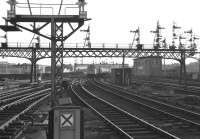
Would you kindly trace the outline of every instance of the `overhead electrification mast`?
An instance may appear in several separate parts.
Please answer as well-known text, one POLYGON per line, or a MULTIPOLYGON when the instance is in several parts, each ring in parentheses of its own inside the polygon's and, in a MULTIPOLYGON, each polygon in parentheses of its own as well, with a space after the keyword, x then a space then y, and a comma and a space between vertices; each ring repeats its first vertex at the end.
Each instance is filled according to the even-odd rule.
POLYGON ((64 4, 62 0, 60 4, 43 4, 31 3, 27 0, 27 3, 24 3, 16 2, 16 0, 9 0, 8 3, 10 5, 10 9, 7 13, 7 18, 4 18, 6 22, 6 24, 2 26, 1 24, 0 28, 7 32, 8 31, 17 31, 21 30, 19 28, 23 29, 36 34, 45 38, 51 40, 51 80, 52 84, 51 89, 52 87, 51 97, 52 107, 56 106, 57 105, 56 96, 59 92, 58 93, 57 85, 59 86, 62 81, 63 77, 62 75, 63 71, 63 55, 64 41, 66 40, 81 27, 84 23, 84 21, 87 21, 87 13, 84 8, 86 4, 85 0, 79 0, 75 3, 71 4, 64 4), (45 8, 45 6, 51 7, 52 11, 53 12, 55 7, 59 5, 59 9, 57 14, 53 13, 47 14, 45 12, 45 15, 39 14, 34 14, 34 10, 38 8, 40 11, 45 8), (20 8, 20 4, 24 7, 29 10, 29 13, 21 14, 17 14, 16 9, 20 8), (78 13, 71 15, 67 14, 67 12, 64 12, 68 9, 72 9, 78 11, 78 13), (42 32, 42 29, 46 28, 49 26, 50 28, 50 35, 46 35, 46 33, 42 32), (68 25, 72 29, 70 30, 64 30, 64 25, 68 25), (27 23, 32 24, 31 26, 27 26, 22 23, 27 23), (37 27, 37 24, 40 24, 40 27, 37 27), (33 7, 35 8, 33 11, 32 8, 33 7), (8 25, 9 22, 12 25, 8 25), (45 5, 44 7, 40 5, 45 5))

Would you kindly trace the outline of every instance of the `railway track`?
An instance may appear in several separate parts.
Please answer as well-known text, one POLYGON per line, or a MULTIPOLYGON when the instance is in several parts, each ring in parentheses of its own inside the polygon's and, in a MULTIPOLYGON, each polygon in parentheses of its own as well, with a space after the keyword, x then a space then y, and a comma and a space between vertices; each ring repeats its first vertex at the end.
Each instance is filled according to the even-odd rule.
POLYGON ((52 90, 49 88, 45 89, 40 87, 30 91, 30 89, 29 89, 16 93, 4 95, 3 97, 4 102, 2 104, 1 102, 0 117, 0 139, 18 139, 22 133, 31 122, 30 122, 32 119, 30 115, 30 113, 32 113, 42 101, 48 98, 50 90, 52 90), (9 96, 12 96, 9 101, 9 96), (17 96, 18 94, 20 97, 20 98, 17 96))
POLYGON ((10 94, 14 93, 27 89, 31 89, 33 87, 19 87, 21 88, 10 89, 5 91, 1 91, 0 93, 0 97, 10 94))
POLYGON ((137 81, 133 81, 136 83, 139 81, 140 82, 144 83, 148 83, 154 86, 159 87, 168 87, 173 88, 176 92, 178 94, 191 95, 200 96, 200 92, 199 94, 200 89, 200 85, 198 86, 190 84, 188 85, 187 86, 175 83, 166 81, 158 81, 154 80, 156 81, 146 80, 139 80, 137 81))
POLYGON ((110 103, 102 99, 97 97, 90 92, 82 85, 81 85, 77 82, 71 86, 71 88, 73 92, 80 100, 97 114, 108 124, 116 131, 125 139, 179 139, 179 138, 168 133, 160 129, 133 115, 110 103))
POLYGON ((145 120, 149 122, 174 135, 184 139, 189 139, 200 138, 200 118, 199 114, 179 108, 150 99, 133 94, 128 93, 122 89, 113 87, 110 84, 109 86, 101 83, 97 83, 91 82, 85 85, 87 89, 91 92, 97 94, 95 95, 101 96, 111 102, 114 103, 123 109, 127 111, 130 111, 145 120))
POLYGON ((13 91, 8 93, 1 94, 0 97, 0 109, 6 105, 11 103, 15 103, 15 101, 18 101, 20 99, 27 98, 29 95, 34 93, 35 92, 43 89, 47 87, 41 86, 37 87, 34 87, 36 88, 30 87, 18 90, 13 91))
MULTIPOLYGON (((143 79, 139 78, 138 79, 137 77, 133 79, 137 79, 132 81, 137 81, 137 80, 141 81, 139 80, 144 81, 149 81, 160 82, 168 84, 178 85, 182 85, 184 86, 183 82, 182 84, 180 82, 180 80, 173 79, 159 78, 144 79, 143 77, 143 79)), ((200 87, 200 83, 198 81, 186 80, 186 82, 187 86, 198 87, 200 87)))
MULTIPOLYGON (((22 90, 26 87, 21 87, 17 88, 14 88, 6 90, 2 90, 0 94, 6 94, 10 92, 13 92, 22 90)), ((25 88, 29 88, 31 87, 27 87, 25 88)))

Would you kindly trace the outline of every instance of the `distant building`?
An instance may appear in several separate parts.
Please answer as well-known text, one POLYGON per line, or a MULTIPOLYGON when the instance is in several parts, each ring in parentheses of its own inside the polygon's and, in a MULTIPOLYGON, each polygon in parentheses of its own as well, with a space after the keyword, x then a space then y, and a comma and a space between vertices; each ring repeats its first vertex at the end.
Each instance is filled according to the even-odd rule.
POLYGON ((8 62, 0 62, 0 74, 7 74, 8 62))
POLYGON ((186 69, 188 73, 198 73, 199 71, 200 64, 198 62, 195 62, 191 63, 187 65, 186 64, 186 69))
MULTIPOLYGON (((22 64, 14 64, 6 62, 0 62, 0 74, 30 74, 31 70, 31 64, 24 63, 22 64)), ((39 66, 37 65, 36 64, 37 71, 39 70, 39 66)))
POLYGON ((45 73, 45 68, 48 66, 42 65, 38 65, 38 67, 39 71, 37 72, 41 73, 45 73))
POLYGON ((96 69, 94 64, 90 64, 89 66, 88 64, 87 70, 87 74, 96 74, 97 73, 97 69, 96 69))
POLYGON ((134 76, 142 76, 149 77, 154 76, 152 77, 161 76, 162 74, 162 57, 158 56, 151 56, 147 57, 141 57, 134 60, 134 69, 133 67, 134 73, 133 71, 134 76))
MULTIPOLYGON (((63 73, 72 72, 73 70, 73 66, 70 64, 64 64, 63 67, 63 73)), ((45 67, 40 67, 42 68, 44 72, 42 73, 51 73, 51 66, 43 66, 45 67)))
MULTIPOLYGON (((111 69, 116 68, 121 68, 122 66, 122 64, 111 64, 104 63, 100 64, 75 64, 74 66, 74 70, 76 71, 80 71, 88 73, 87 72, 88 66, 93 65, 94 67, 95 74, 96 73, 102 72, 100 73, 107 72, 111 72, 111 69)), ((128 64, 124 64, 124 67, 128 67, 128 64)))
POLYGON ((51 66, 46 66, 45 69, 45 73, 51 73, 51 66))
MULTIPOLYGON (((19 65, 21 64, 16 65, 18 66, 17 69, 18 67, 21 73, 19 74, 30 74, 31 68, 31 64, 23 63, 24 64, 19 65)), ((37 71, 38 69, 38 65, 36 65, 37 71)))
POLYGON ((163 76, 167 78, 178 79, 180 76, 180 67, 172 67, 174 68, 170 68, 163 71, 163 76))

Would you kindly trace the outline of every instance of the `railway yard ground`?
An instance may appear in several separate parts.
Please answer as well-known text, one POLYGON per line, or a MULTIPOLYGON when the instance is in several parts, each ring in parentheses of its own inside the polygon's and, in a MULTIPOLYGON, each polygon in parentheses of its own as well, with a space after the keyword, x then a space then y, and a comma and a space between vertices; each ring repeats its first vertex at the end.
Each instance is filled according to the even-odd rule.
POLYGON ((189 93, 183 93, 183 90, 175 88, 168 86, 156 86, 148 83, 144 83, 139 85, 133 84, 132 87, 124 87, 124 89, 131 91, 140 95, 145 96, 150 98, 159 100, 165 102, 170 103, 170 104, 193 110, 200 113, 200 93, 196 95, 188 92, 189 93))
MULTIPOLYGON (((75 100, 76 104, 79 103, 79 105, 82 105, 82 108, 84 116, 84 139, 120 139, 118 135, 109 128, 106 124, 88 108, 84 106, 75 100)), ((29 126, 24 132, 22 137, 21 135, 21 138, 26 139, 47 139, 47 131, 48 117, 45 116, 45 120, 44 118, 39 118, 39 123, 40 124, 45 126, 29 126)), ((38 108, 39 109, 32 114, 37 114, 39 113, 44 114, 46 115, 50 109, 50 105, 48 101, 47 99, 46 101, 41 104, 38 108)), ((39 124, 37 123, 35 123, 35 124, 39 124)), ((73 103, 72 105, 74 105, 73 103)))
MULTIPOLYGON (((84 79, 82 80, 75 80, 70 83, 70 88, 66 88, 60 97, 70 97, 72 101, 71 105, 80 106, 83 113, 83 127, 84 139, 112 139, 131 138, 133 137, 137 139, 182 139, 199 139, 200 135, 199 128, 200 130, 200 106, 199 108, 200 101, 198 93, 191 94, 186 92, 190 90, 190 87, 184 88, 167 86, 150 83, 133 84, 130 86, 119 86, 104 80, 98 80, 84 79)), ((24 122, 27 127, 17 139, 21 138, 24 139, 47 139, 48 131, 48 113, 50 109, 50 100, 48 97, 49 85, 48 81, 43 83, 30 84, 30 86, 13 88, 11 89, 5 89, 0 93, 1 101, 2 115, 13 107, 19 108, 13 104, 17 105, 33 103, 39 99, 47 98, 38 103, 36 108, 28 108, 25 113, 19 114, 19 116, 29 116, 33 117, 34 121, 27 120, 20 117, 20 121, 16 120, 18 122, 24 122)), ((10 132, 0 133, 1 138, 11 134, 13 135, 13 127, 7 126, 4 123, 2 119, 3 127, 10 132)), ((8 122, 13 123, 13 121, 8 120, 8 122)), ((193 92, 198 91, 194 89, 193 92)))

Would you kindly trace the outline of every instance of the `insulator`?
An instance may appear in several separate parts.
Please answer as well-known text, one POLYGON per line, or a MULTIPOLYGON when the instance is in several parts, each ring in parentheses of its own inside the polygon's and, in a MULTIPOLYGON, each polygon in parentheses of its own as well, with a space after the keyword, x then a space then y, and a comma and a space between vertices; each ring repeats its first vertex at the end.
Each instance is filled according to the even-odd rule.
POLYGON ((176 33, 173 33, 174 38, 176 35, 177 37, 176 33))

